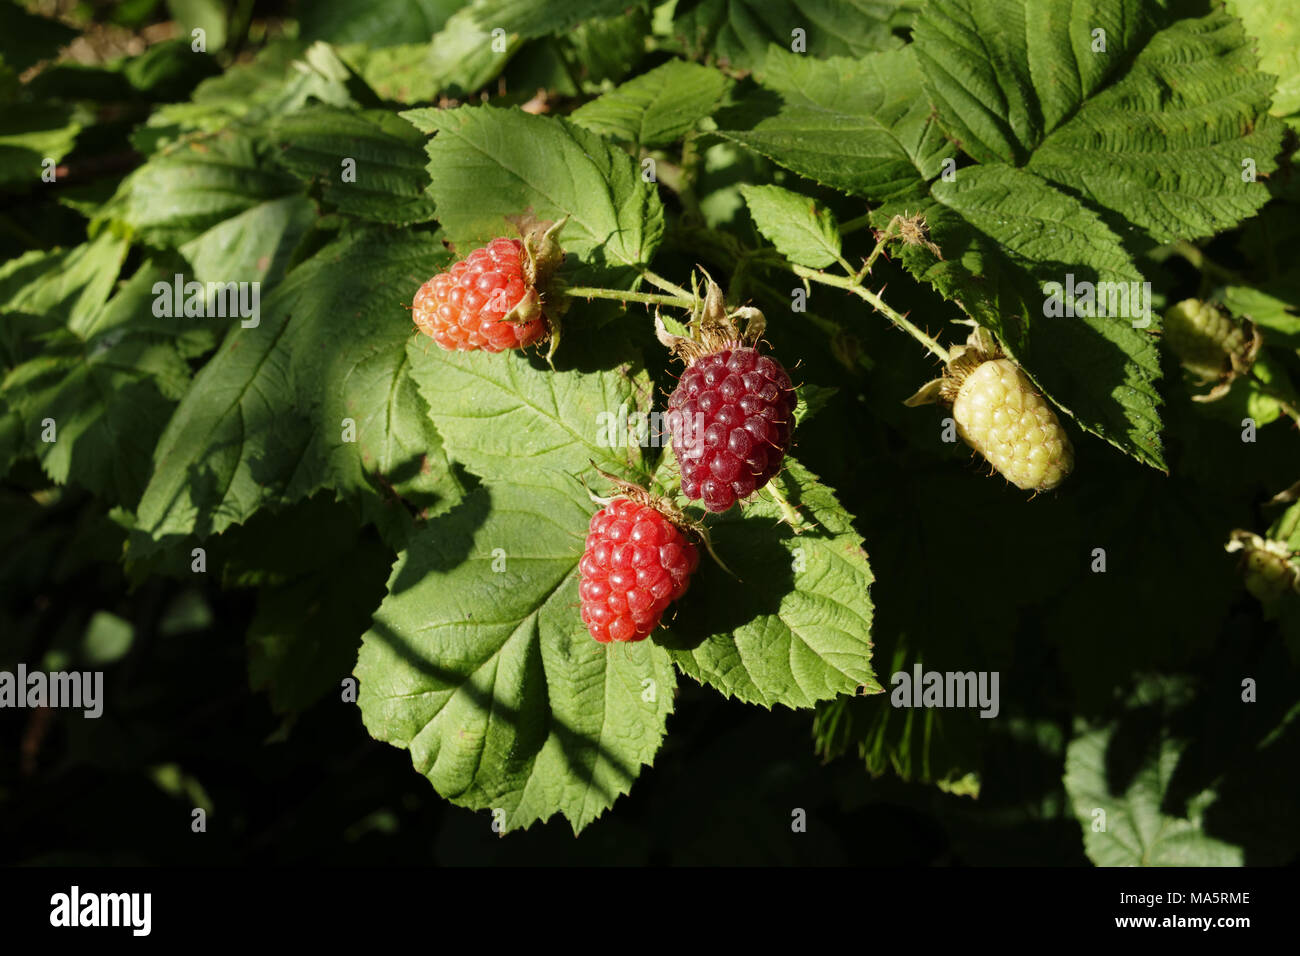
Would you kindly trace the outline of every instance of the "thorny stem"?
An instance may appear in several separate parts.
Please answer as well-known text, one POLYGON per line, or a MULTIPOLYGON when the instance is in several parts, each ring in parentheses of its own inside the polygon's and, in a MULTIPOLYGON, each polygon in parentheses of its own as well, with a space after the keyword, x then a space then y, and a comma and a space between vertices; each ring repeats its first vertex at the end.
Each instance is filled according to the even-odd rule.
POLYGON ((812 527, 794 505, 790 503, 780 486, 780 476, 776 476, 768 482, 764 490, 771 494, 781 510, 783 520, 790 525, 796 535, 812 527))
POLYGON ((855 274, 849 266, 844 266, 846 273, 852 274, 855 282, 859 283, 869 274, 875 262, 883 253, 888 242, 899 235, 896 231, 897 219, 891 221, 884 232, 880 234, 877 242, 859 270, 855 274))
POLYGON ((860 277, 843 277, 822 272, 797 265, 790 266, 795 274, 803 278, 848 291, 858 296, 946 363, 950 361, 949 351, 882 300, 877 294, 862 286, 860 277))
POLYGON ((648 305, 661 305, 677 307, 688 310, 692 309, 695 303, 695 298, 689 295, 664 295, 606 288, 569 286, 563 289, 562 294, 570 298, 592 299, 596 298, 627 302, 636 302, 648 305))
POLYGON ((644 268, 641 272, 642 277, 652 284, 664 291, 676 296, 692 300, 694 299, 690 292, 653 272, 644 268))

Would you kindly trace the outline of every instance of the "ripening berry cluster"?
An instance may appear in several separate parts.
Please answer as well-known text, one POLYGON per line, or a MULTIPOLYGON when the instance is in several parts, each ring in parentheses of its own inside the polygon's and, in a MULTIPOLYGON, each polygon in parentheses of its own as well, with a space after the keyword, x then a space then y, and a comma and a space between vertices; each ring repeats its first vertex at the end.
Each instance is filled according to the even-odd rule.
POLYGON ((592 518, 580 564, 581 617, 598 643, 642 641, 657 627, 667 606, 685 593, 699 560, 697 549, 669 519, 653 507, 624 498, 617 498, 592 518))
POLYGON ((508 321, 507 316, 524 298, 529 291, 524 272, 524 250, 521 240, 497 238, 426 282, 417 293, 412 311, 415 324, 444 350, 483 350, 491 352, 528 347, 544 338, 548 330, 544 315, 526 322, 508 321))
POLYGON ((681 470, 682 492, 689 500, 700 500, 710 512, 723 512, 767 483, 779 470, 791 443, 796 395, 787 372, 776 360, 744 345, 701 356, 686 369, 669 399, 669 423, 673 446, 681 470))
POLYGON ((1036 391, 1023 371, 1011 360, 1003 358, 983 362, 964 379, 953 404, 953 416, 962 439, 987 459, 998 472, 1021 489, 1043 491, 1056 487, 1070 471, 1073 464, 1073 450, 1069 439, 1052 409, 1036 391))

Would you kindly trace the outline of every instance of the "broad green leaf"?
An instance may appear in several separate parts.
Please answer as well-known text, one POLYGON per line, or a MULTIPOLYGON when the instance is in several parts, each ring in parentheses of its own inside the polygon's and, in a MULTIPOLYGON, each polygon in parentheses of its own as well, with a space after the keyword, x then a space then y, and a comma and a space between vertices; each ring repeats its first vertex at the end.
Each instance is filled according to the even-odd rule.
POLYGON ((192 266, 192 274, 184 277, 204 283, 259 282, 259 297, 282 279, 297 244, 316 219, 316 207, 306 196, 294 194, 261 202, 218 223, 179 247, 179 251, 192 266))
POLYGON ((832 264, 840 258, 841 240, 833 214, 826 210, 820 210, 811 198, 776 186, 742 185, 741 190, 758 230, 791 262, 811 268, 821 268, 832 264))
POLYGON ((1261 175, 1273 170, 1282 127, 1266 115, 1272 81, 1258 71, 1247 38, 1239 23, 1221 12, 1159 28, 1153 8, 1134 0, 1096 0, 1067 7, 1049 0, 1005 0, 995 4, 956 0, 927 6, 917 24, 914 44, 928 96, 953 139, 978 162, 1025 166, 1113 213, 1112 225, 1133 223, 1159 241, 1210 235, 1249 217, 1269 199, 1266 187, 1243 176, 1242 158, 1252 160, 1261 175), (1105 31, 1105 49, 1096 49, 1095 30, 1105 31))
POLYGON ((410 751, 413 764, 450 802, 473 809, 502 810, 505 833, 561 813, 578 833, 629 790, 642 765, 651 762, 662 741, 676 683, 667 653, 653 641, 601 646, 590 637, 578 614, 578 562, 593 506, 576 480, 553 473, 518 483, 501 483, 475 490, 459 506, 418 532, 393 569, 386 596, 365 636, 355 672, 360 682, 360 705, 366 728, 374 737, 410 751))
MULTIPOLYGON (((954 709, 894 707, 887 686, 883 694, 871 697, 841 696, 816 704, 812 731, 817 753, 825 762, 850 753, 875 777, 890 772, 902 780, 934 784, 947 792, 978 797, 982 724, 978 708, 954 709)), ((900 636, 887 673, 914 676, 913 664, 925 662, 927 648, 908 650, 905 634, 900 636)))
POLYGON ((252 61, 234 65, 220 75, 203 81, 195 90, 191 102, 166 104, 154 112, 144 129, 146 133, 172 128, 214 132, 241 118, 253 123, 292 112, 313 99, 336 106, 355 105, 345 78, 334 72, 324 72, 297 58, 304 52, 304 44, 297 41, 281 40, 266 46, 252 61))
POLYGON ((429 189, 437 207, 439 221, 453 242, 471 247, 502 234, 508 228, 504 218, 531 209, 538 218, 557 220, 566 214, 570 217, 559 238, 567 252, 592 265, 629 270, 648 263, 663 233, 663 210, 654 185, 643 180, 634 159, 592 133, 566 120, 485 106, 449 110, 417 109, 400 114, 424 133, 437 133, 427 145, 431 183, 429 189))
POLYGON ((562 364, 554 371, 539 359, 510 351, 504 354, 444 352, 421 336, 410 340, 407 347, 411 371, 450 456, 486 480, 514 481, 555 472, 572 475, 591 474, 591 461, 609 473, 634 475, 642 469, 642 449, 627 432, 653 405, 653 386, 639 359, 614 341, 590 371, 567 368, 562 364))
POLYGON ((361 5, 349 0, 314 0, 300 10, 302 35, 307 39, 327 41, 334 44, 363 44, 373 47, 384 47, 425 41, 441 29, 446 22, 463 4, 463 0, 369 0, 361 5))
POLYGON ((66 324, 76 317, 92 316, 108 300, 127 252, 128 242, 105 231, 89 242, 68 250, 45 252, 32 251, 0 267, 0 310, 46 315, 54 324, 66 324))
POLYGON ((559 38, 569 52, 567 61, 581 63, 581 80, 585 88, 599 91, 606 82, 618 83, 628 77, 647 55, 647 37, 653 30, 650 12, 641 8, 632 8, 605 19, 592 19, 579 24, 559 38))
POLYGON ((678 3, 673 24, 673 36, 681 38, 689 55, 723 61, 735 68, 752 69, 762 65, 770 43, 813 59, 834 56, 860 57, 871 52, 896 48, 903 42, 893 35, 891 22, 901 7, 899 0, 701 0, 695 3, 678 3), (793 46, 802 42, 803 50, 793 46))
POLYGON ((298 181, 268 163, 268 149, 250 139, 226 131, 188 139, 152 158, 124 181, 119 193, 125 198, 121 217, 144 241, 165 246, 178 246, 193 239, 218 224, 263 203, 302 191, 298 181))
POLYGON ((1118 238, 1096 214, 1075 199, 1032 174, 1001 163, 962 169, 952 182, 936 181, 929 204, 907 203, 878 209, 874 222, 882 229, 895 212, 924 212, 932 239, 944 253, 941 261, 921 246, 903 247, 901 260, 915 276, 934 285, 946 298, 959 300, 970 315, 997 333, 1033 380, 1084 428, 1152 466, 1165 468, 1160 438, 1159 353, 1152 333, 1159 319, 1138 317, 1143 280, 1118 238), (1076 299, 1076 316, 1047 314, 1047 283, 1060 283, 1063 293, 1070 282, 1112 283, 1098 292, 1089 311, 1076 299))
POLYGON ((276 120, 269 127, 269 136, 279 145, 281 163, 312 186, 324 200, 352 216, 404 226, 433 219, 433 204, 424 191, 427 181, 422 136, 394 114, 382 111, 349 111, 322 105, 309 107, 276 120))
POLYGON ((762 92, 742 103, 735 112, 718 115, 719 133, 812 180, 877 201, 918 192, 956 152, 943 138, 921 91, 922 77, 911 48, 868 55, 856 61, 844 58, 817 60, 772 47, 761 70, 762 92))
POLYGON ((373 611, 384 596, 386 579, 392 564, 392 552, 376 538, 365 538, 353 541, 344 556, 325 567, 278 586, 265 586, 259 589, 257 609, 246 636, 249 649, 249 685, 255 690, 267 690, 274 710, 280 713, 301 712, 327 693, 338 689, 355 664, 361 636, 368 629, 373 611))
POLYGON ((448 255, 435 237, 360 231, 344 236, 293 270, 262 303, 258 326, 232 328, 220 350, 198 375, 159 441, 154 474, 138 509, 139 531, 156 541, 168 535, 209 534, 242 522, 263 506, 304 497, 324 487, 349 500, 360 500, 367 513, 389 530, 408 519, 400 490, 413 489, 422 509, 458 494, 437 436, 405 376, 405 344, 414 331, 401 305, 448 255))
POLYGON ((1300 112, 1300 23, 1289 0, 1227 0, 1227 10, 1242 20, 1246 30, 1256 41, 1255 48, 1260 58, 1260 69, 1277 77, 1270 113, 1284 118, 1300 112))
POLYGON ((585 20, 610 17, 622 13, 625 9, 645 7, 647 0, 574 0, 561 4, 545 0, 474 0, 472 7, 473 17, 483 30, 489 32, 497 27, 509 33, 529 38, 561 33, 585 20))
POLYGON ((942 123, 965 152, 981 163, 1004 162, 1022 165, 1045 136, 1073 115, 1085 101, 1121 76, 1156 29, 1151 6, 1142 0, 1086 0, 1065 5, 1048 0, 999 0, 989 3, 954 0, 947 3, 925 5, 915 25, 914 43, 927 94, 939 112, 942 123), (1105 37, 1094 37, 1094 30, 1103 31, 1105 37))
POLYGON ((58 483, 74 482, 130 507, 138 500, 148 478, 151 454, 176 401, 188 385, 190 372, 167 330, 154 324, 151 308, 154 282, 165 276, 165 270, 147 262, 106 305, 69 316, 68 326, 46 336, 40 353, 8 372, 0 386, 0 397, 21 416, 26 447, 35 452, 47 474, 58 483), (52 422, 54 441, 48 441, 47 428, 52 422))
POLYGON ((384 47, 351 46, 340 49, 340 55, 352 66, 383 96, 406 104, 436 100, 440 94, 462 98, 489 83, 501 74, 521 45, 518 35, 510 34, 504 38, 504 49, 495 49, 497 39, 474 20, 472 9, 466 7, 454 13, 428 43, 384 47))
POLYGON ((417 335, 400 303, 412 297, 426 277, 450 265, 451 256, 435 236, 416 234, 362 232, 330 247, 310 260, 317 275, 334 267, 345 277, 351 269, 366 268, 355 292, 338 291, 309 321, 296 323, 282 346, 291 357, 291 379, 313 440, 290 494, 299 498, 323 487, 362 502, 364 513, 392 539, 407 520, 407 508, 423 519, 456 502, 462 489, 450 466, 428 405, 420 396, 413 371, 416 348, 433 344, 425 336, 417 335))
POLYGON ((183 38, 193 38, 193 31, 200 28, 203 32, 204 42, 206 52, 215 53, 225 46, 227 35, 227 12, 223 0, 167 0, 167 8, 176 22, 183 38))
POLYGON ((677 60, 670 61, 627 82, 579 108, 571 116, 572 121, 607 137, 642 147, 660 147, 672 144, 690 132, 702 118, 710 116, 733 83, 719 71, 677 60))
POLYGON ((7 104, 0 118, 0 186, 24 183, 39 183, 46 168, 44 164, 47 159, 56 163, 71 151, 82 126, 71 107, 47 103, 7 104))
POLYGON ((122 74, 132 88, 151 100, 172 101, 186 99, 200 82, 219 74, 220 70, 216 60, 205 52, 197 52, 193 49, 191 37, 187 36, 155 43, 138 56, 128 58, 120 64, 122 74))
POLYGON ((1069 120, 1049 133, 1034 150, 1028 168, 1117 214, 1118 221, 1145 229, 1159 242, 1219 233, 1250 217, 1270 199, 1267 187, 1253 178, 1273 172, 1284 126, 1266 115, 1271 81, 1255 69, 1256 59, 1238 22, 1218 13, 1198 20, 1180 21, 1152 37, 1122 77, 1081 104, 1069 120))
POLYGON ((861 540, 833 492, 788 455, 783 474, 774 480, 807 526, 799 535, 781 521, 784 511, 768 489, 742 511, 734 508, 708 527, 714 549, 736 578, 703 555, 690 592, 677 605, 662 636, 653 638, 669 649, 673 661, 684 674, 740 700, 770 708, 776 704, 800 709, 839 695, 882 691, 871 665, 872 645, 869 637, 873 610, 868 591, 873 578, 861 540))
POLYGON ((1066 753, 1065 786, 1076 815, 1083 829, 1084 845, 1089 858, 1099 866, 1240 866, 1244 860, 1241 848, 1209 836, 1204 829, 1204 815, 1216 798, 1211 789, 1191 796, 1183 812, 1175 814, 1165 806, 1169 785, 1188 749, 1187 741, 1163 735, 1155 741, 1131 779, 1114 781, 1112 767, 1121 762, 1111 751, 1122 745, 1114 724, 1084 731, 1071 741, 1066 753), (1103 819, 1096 811, 1104 812, 1104 830, 1096 828, 1103 819))

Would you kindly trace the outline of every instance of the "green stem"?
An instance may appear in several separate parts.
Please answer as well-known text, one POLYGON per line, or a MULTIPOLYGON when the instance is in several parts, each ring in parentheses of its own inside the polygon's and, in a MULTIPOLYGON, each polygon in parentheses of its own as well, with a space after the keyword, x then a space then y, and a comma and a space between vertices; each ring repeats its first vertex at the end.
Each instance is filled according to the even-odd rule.
POLYGON ((678 307, 688 310, 693 308, 695 301, 689 294, 682 296, 673 296, 603 288, 570 286, 562 290, 562 294, 570 298, 592 299, 597 298, 626 302, 636 302, 648 305, 662 305, 678 307))
POLYGON ((797 276, 826 285, 842 289, 857 295, 890 320, 893 324, 907 333, 946 363, 951 360, 948 351, 936 341, 887 304, 875 293, 860 285, 860 278, 841 277, 793 264, 792 269, 797 276))
POLYGON ((1173 244, 1173 250, 1184 259, 1207 276, 1221 279, 1231 283, 1240 284, 1243 280, 1236 272, 1218 264, 1207 256, 1204 251, 1189 241, 1185 240, 1179 240, 1173 244))
POLYGON ((875 245, 859 270, 855 274, 851 268, 845 267, 846 272, 853 275, 854 281, 858 285, 869 274, 875 262, 883 253, 888 243, 899 235, 897 229, 900 217, 895 216, 889 223, 885 230, 881 233, 875 245))
POLYGON ((678 297, 695 300, 690 292, 648 269, 643 269, 640 274, 649 282, 662 290, 678 297))
POLYGON ((1265 381, 1252 369, 1249 373, 1250 378, 1260 392, 1274 400, 1282 411, 1300 426, 1300 411, 1291 402, 1288 397, 1265 381))
POLYGON ((777 476, 768 482, 764 489, 771 494, 781 510, 783 519, 792 529, 797 536, 812 527, 794 505, 789 501, 784 492, 780 487, 781 477, 777 476))

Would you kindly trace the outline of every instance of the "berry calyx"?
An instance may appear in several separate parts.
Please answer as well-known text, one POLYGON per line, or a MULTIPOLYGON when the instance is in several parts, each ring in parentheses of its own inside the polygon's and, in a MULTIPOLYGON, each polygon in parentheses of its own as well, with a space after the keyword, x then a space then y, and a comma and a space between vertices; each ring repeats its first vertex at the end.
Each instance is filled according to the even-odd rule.
POLYGON ((593 638, 600 643, 641 641, 657 628, 668 605, 685 594, 699 562, 698 550, 679 526, 644 492, 626 495, 615 497, 591 519, 582 558, 579 563, 581 616, 593 638))
POLYGON ((553 236, 561 224, 520 220, 522 239, 498 237, 424 283, 416 294, 411 313, 417 328, 446 350, 499 352, 506 349, 521 349, 536 344, 554 332, 558 312, 553 303, 564 303, 562 297, 548 295, 550 280, 563 255, 553 236))
POLYGON ((1057 487, 1073 468, 1074 456, 1072 445, 1056 414, 1015 362, 1003 356, 990 335, 981 328, 970 335, 967 346, 954 348, 944 376, 927 384, 904 404, 916 405, 939 401, 950 404, 958 435, 1007 480, 1022 490, 1045 491, 1057 487))
POLYGON ((1271 616, 1284 598, 1300 596, 1300 556, 1283 541, 1262 537, 1249 531, 1234 530, 1225 549, 1230 553, 1242 551, 1241 569, 1247 590, 1265 607, 1266 616, 1271 616))
POLYGON ((791 445, 797 397, 788 373, 777 360, 753 347, 764 326, 761 312, 746 308, 727 315, 723 307, 721 291, 712 281, 701 314, 690 323, 691 338, 669 335, 660 322, 660 339, 688 363, 668 401, 668 425, 681 476, 681 491, 689 500, 702 501, 708 511, 721 513, 764 486, 779 472, 791 445), (743 333, 738 320, 746 322, 743 333))

